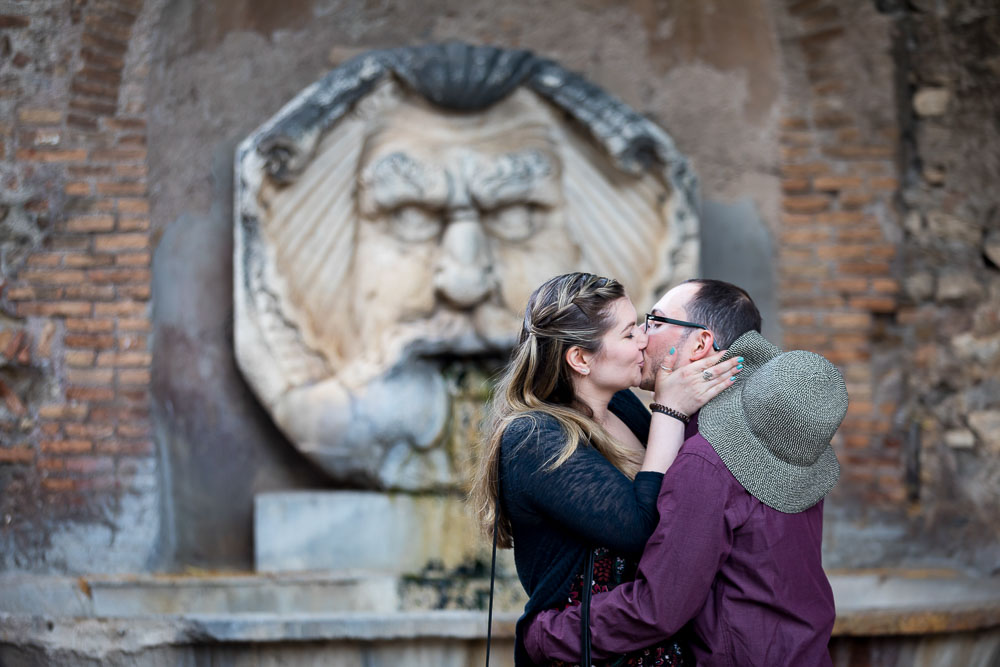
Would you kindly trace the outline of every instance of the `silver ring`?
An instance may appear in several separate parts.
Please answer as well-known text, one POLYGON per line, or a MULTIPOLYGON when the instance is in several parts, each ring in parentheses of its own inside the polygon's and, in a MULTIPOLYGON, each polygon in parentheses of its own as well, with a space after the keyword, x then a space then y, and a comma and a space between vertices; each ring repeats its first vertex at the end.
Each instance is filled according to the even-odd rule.
POLYGON ((702 376, 705 381, 710 381, 715 378, 714 374, 709 370, 707 369, 702 372, 702 376))
POLYGON ((670 373, 672 373, 673 369, 671 368, 669 368, 662 364, 660 364, 660 368, 669 374, 670 373))

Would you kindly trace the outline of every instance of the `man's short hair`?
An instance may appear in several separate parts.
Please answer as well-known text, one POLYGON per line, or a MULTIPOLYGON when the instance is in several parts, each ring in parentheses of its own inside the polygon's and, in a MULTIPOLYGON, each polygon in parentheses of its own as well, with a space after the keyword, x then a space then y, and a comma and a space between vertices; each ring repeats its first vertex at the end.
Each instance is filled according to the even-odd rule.
POLYGON ((700 288, 687 304, 685 309, 687 317, 690 321, 704 325, 711 330, 719 347, 725 349, 743 334, 752 330, 761 333, 762 319, 759 311, 749 294, 739 286, 720 280, 695 278, 684 282, 698 284, 700 288))

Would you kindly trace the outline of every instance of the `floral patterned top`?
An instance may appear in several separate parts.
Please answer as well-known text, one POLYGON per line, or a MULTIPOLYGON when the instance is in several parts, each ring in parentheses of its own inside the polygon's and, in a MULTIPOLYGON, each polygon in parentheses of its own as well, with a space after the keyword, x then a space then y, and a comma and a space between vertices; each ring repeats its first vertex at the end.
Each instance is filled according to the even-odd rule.
MULTIPOLYGON (((655 646, 642 649, 602 662, 594 662, 602 667, 678 667, 694 663, 689 660, 685 662, 685 654, 680 644, 672 639, 655 646)), ((634 580, 638 562, 613 553, 609 549, 601 547, 594 550, 594 574, 592 583, 592 593, 599 593, 608 591, 622 583, 634 580)), ((568 597, 559 609, 581 604, 584 573, 580 572, 576 575, 568 597)), ((546 663, 546 667, 571 667, 569 663, 561 661, 551 661, 546 663)))

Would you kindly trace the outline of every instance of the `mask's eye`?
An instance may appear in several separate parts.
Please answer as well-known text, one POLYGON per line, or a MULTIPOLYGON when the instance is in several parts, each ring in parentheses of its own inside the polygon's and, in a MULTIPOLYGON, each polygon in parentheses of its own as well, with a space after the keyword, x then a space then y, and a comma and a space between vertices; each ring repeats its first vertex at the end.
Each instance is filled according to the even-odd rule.
POLYGON ((394 235, 401 240, 411 242, 423 242, 437 238, 440 233, 442 224, 441 217, 431 210, 415 205, 405 205, 393 210, 389 215, 390 227, 394 235))
POLYGON ((483 213, 483 223, 489 233, 499 239, 510 242, 516 242, 526 240, 534 234, 540 224, 543 211, 542 207, 532 204, 512 204, 497 210, 483 213))

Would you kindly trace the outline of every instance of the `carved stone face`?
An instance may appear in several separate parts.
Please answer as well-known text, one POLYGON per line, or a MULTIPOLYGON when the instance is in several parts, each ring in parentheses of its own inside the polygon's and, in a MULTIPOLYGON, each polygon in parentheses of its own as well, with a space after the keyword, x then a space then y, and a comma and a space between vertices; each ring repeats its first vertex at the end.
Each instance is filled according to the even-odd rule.
POLYGON ((403 349, 420 354, 472 354, 503 349, 517 332, 520 311, 534 287, 553 275, 575 269, 580 253, 566 226, 561 163, 553 135, 553 125, 544 106, 516 96, 484 112, 471 114, 443 114, 418 104, 404 104, 384 116, 375 131, 367 138, 359 166, 357 198, 359 217, 355 254, 351 270, 353 323, 363 335, 349 352, 379 364, 399 359, 403 349))
POLYGON ((519 71, 518 58, 488 49, 445 47, 439 55, 457 58, 453 67, 422 69, 412 49, 362 57, 309 88, 243 143, 237 154, 235 289, 235 342, 237 361, 250 386, 290 441, 334 478, 357 486, 417 490, 461 487, 482 406, 489 359, 503 358, 520 329, 523 310, 531 291, 553 275, 579 270, 617 277, 642 309, 669 283, 693 273, 697 256, 697 222, 692 214, 685 162, 663 131, 551 62, 535 62, 530 86, 519 84, 484 103, 442 108, 426 101, 439 92, 449 100, 469 100, 519 71), (422 93, 402 82, 416 78, 427 83, 422 93), (386 75, 387 62, 400 77, 386 75))

